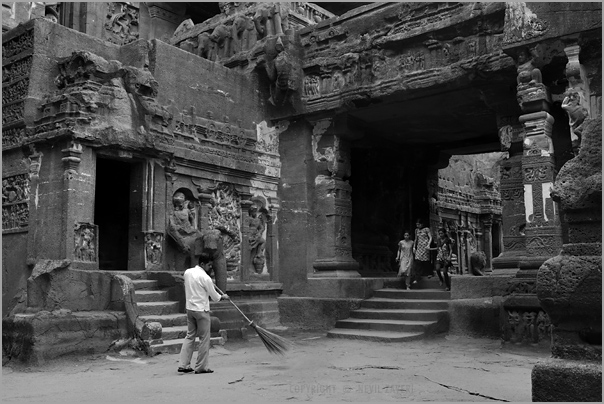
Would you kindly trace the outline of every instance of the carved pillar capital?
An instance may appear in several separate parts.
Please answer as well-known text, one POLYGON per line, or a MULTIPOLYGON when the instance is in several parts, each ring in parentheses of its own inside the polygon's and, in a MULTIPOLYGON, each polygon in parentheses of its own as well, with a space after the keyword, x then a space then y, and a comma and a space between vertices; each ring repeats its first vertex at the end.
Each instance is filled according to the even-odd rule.
POLYGON ((66 171, 71 170, 76 171, 81 161, 81 156, 83 151, 81 144, 77 142, 72 142, 66 149, 62 149, 62 153, 64 157, 62 158, 63 166, 66 171))

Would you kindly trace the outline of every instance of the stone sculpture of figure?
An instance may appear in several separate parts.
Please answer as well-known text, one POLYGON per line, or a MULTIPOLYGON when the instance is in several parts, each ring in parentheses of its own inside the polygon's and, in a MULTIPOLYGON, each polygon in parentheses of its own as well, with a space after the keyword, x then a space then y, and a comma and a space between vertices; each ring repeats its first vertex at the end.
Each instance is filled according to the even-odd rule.
POLYGON ((226 290, 226 282, 227 276, 226 261, 221 230, 215 229, 211 229, 201 232, 194 227, 194 215, 184 194, 179 191, 174 194, 173 200, 174 210, 169 220, 168 233, 177 244, 180 251, 188 255, 190 259, 190 264, 185 267, 190 267, 196 265, 201 254, 206 254, 211 258, 217 286, 222 290, 226 290))
POLYGON ((206 59, 210 58, 211 51, 213 43, 210 39, 210 34, 207 32, 203 32, 197 36, 197 43, 196 54, 201 57, 206 59))
POLYGON ((521 317, 519 313, 515 311, 510 311, 512 312, 508 312, 508 321, 510 328, 510 341, 513 342, 520 342, 518 339, 518 335, 520 331, 521 327, 521 317))
POLYGON ((262 273, 264 267, 265 261, 264 251, 265 247, 265 240, 263 236, 266 227, 265 225, 264 218, 258 206, 254 204, 250 209, 249 216, 249 233, 248 238, 250 246, 250 252, 251 262, 256 273, 262 273))
POLYGON ((523 334, 526 339, 531 342, 534 342, 535 337, 534 332, 534 323, 536 318, 536 314, 537 313, 528 311, 523 314, 524 330, 523 334))
POLYGON ((200 233, 194 226, 194 217, 193 213, 188 207, 188 202, 183 192, 176 192, 173 197, 173 205, 174 209, 169 219, 168 233, 176 243, 180 251, 187 254, 191 257, 191 266, 195 265, 194 256, 194 244, 196 239, 200 237, 200 233))
POLYGON ((542 75, 540 70, 533 65, 533 61, 527 49, 521 51, 518 57, 517 80, 517 85, 525 85, 537 83, 542 83, 542 75))
POLYGON ((247 41, 246 34, 252 23, 251 19, 243 15, 240 15, 235 18, 232 25, 232 34, 231 32, 232 40, 232 54, 235 54, 244 50, 247 49, 247 41))
POLYGON ((226 258, 224 254, 224 249, 222 233, 220 230, 216 229, 205 230, 195 241, 194 252, 195 257, 198 257, 202 254, 208 255, 212 262, 212 267, 215 279, 216 286, 222 291, 226 291, 227 275, 227 267, 226 258))
POLYGON ((210 40, 214 43, 212 55, 209 59, 214 61, 221 57, 225 56, 225 52, 227 52, 229 46, 228 41, 232 34, 225 24, 220 24, 215 28, 210 36, 210 40))
POLYGON ((582 95, 577 89, 569 89, 566 94, 561 106, 567 113, 569 117, 569 124, 571 131, 571 141, 576 153, 578 153, 578 149, 580 145, 583 123, 588 114, 588 110, 582 106, 582 95))

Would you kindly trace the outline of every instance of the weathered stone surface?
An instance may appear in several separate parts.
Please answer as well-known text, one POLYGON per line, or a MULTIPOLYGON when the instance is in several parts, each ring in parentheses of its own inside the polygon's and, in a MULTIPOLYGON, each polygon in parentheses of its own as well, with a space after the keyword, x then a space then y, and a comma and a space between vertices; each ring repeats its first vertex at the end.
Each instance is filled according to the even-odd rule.
POLYGON ((74 311, 97 310, 104 310, 109 307, 111 300, 111 276, 104 273, 69 269, 70 261, 40 260, 34 268, 32 275, 28 280, 28 307, 44 310, 69 309, 74 311))
POLYGON ((533 369, 531 377, 532 379, 532 402, 601 402, 602 396, 602 368, 601 364, 591 363, 582 363, 574 361, 567 361, 556 359, 551 359, 543 363, 536 365, 533 369))
POLYGON ((602 123, 601 118, 586 120, 579 155, 565 164, 557 175, 552 194, 553 198, 560 202, 563 211, 596 208, 601 207, 602 187, 602 123))
POLYGON ((3 344, 7 344, 5 349, 10 357, 34 364, 40 364, 50 359, 69 354, 85 354, 105 352, 114 339, 127 336, 126 317, 124 313, 104 311, 80 312, 74 312, 64 309, 54 311, 42 311, 35 314, 18 314, 11 318, 3 319, 3 344))
MULTIPOLYGON (((493 297, 456 299, 450 301, 448 310, 450 319, 449 328, 449 333, 455 335, 463 335, 472 337, 501 338, 500 318, 501 314, 502 298, 497 296, 493 297)), ((451 290, 455 290, 454 286, 451 290)))
POLYGON ((452 286, 451 291, 451 300, 466 299, 472 299, 485 297, 502 296, 504 295, 509 281, 514 276, 487 276, 481 277, 459 276, 453 276, 451 282, 452 286))
POLYGON ((289 327, 308 329, 328 329, 333 327, 338 320, 350 317, 350 311, 359 309, 362 299, 313 298, 303 297, 279 297, 278 300, 280 321, 282 325, 289 327))

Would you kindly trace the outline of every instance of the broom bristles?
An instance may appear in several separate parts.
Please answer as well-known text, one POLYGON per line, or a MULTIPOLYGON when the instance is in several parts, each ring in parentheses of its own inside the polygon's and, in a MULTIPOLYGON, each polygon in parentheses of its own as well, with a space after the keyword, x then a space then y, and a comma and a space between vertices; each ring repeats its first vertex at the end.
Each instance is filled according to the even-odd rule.
POLYGON ((290 349, 293 344, 292 342, 280 336, 270 332, 258 326, 252 321, 249 325, 255 329, 259 337, 269 352, 274 354, 283 355, 290 349))

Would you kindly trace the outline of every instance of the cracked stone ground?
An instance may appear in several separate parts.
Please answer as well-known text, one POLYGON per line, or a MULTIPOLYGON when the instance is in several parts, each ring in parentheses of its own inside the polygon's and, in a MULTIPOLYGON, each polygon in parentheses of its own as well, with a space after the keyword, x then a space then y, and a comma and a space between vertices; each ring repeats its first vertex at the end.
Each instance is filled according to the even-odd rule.
POLYGON ((326 338, 324 332, 285 330, 275 332, 294 342, 295 346, 283 358, 269 354, 255 334, 246 341, 230 341, 223 347, 211 348, 210 367, 216 372, 212 374, 177 374, 178 354, 162 354, 154 357, 136 356, 133 351, 126 351, 59 359, 40 367, 25 367, 11 362, 2 368, 2 402, 164 402, 224 401, 235 402, 271 402, 320 401, 338 402, 437 401, 441 402, 492 401, 531 402, 531 371, 535 364, 549 357, 549 351, 537 351, 515 346, 502 347, 500 341, 450 336, 440 336, 425 340, 401 343, 386 343, 326 338))

